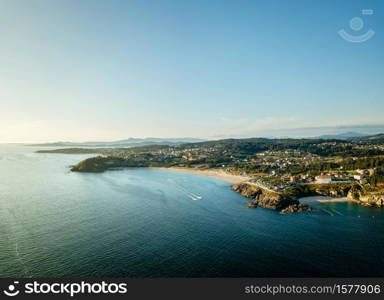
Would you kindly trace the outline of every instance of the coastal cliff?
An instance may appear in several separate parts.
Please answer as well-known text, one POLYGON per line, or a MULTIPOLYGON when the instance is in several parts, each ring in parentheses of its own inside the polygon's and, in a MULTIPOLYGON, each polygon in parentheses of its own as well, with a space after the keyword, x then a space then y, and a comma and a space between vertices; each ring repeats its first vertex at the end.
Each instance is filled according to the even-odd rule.
POLYGON ((259 206, 265 208, 279 211, 282 213, 300 212, 305 211, 309 211, 312 209, 306 205, 302 204, 297 200, 293 198, 283 194, 266 190, 259 187, 255 185, 248 183, 239 183, 232 186, 232 189, 246 197, 251 199, 247 206, 251 208, 259 206))
POLYGON ((348 194, 348 198, 362 205, 376 207, 384 207, 384 192, 382 191, 366 191, 362 186, 356 185, 349 190, 348 194))
POLYGON ((310 196, 323 196, 339 198, 340 197, 347 197, 348 193, 351 189, 357 183, 333 183, 329 184, 299 184, 287 190, 283 193, 291 197, 298 198, 310 196))
POLYGON ((247 206, 251 208, 258 206, 279 211, 282 213, 298 212, 311 210, 308 206, 300 203, 297 199, 309 196, 326 196, 338 198, 345 197, 354 202, 361 205, 375 207, 384 207, 384 192, 381 190, 377 190, 367 191, 360 185, 356 183, 324 184, 318 184, 298 185, 282 193, 274 192, 260 188, 259 186, 249 183, 243 182, 232 186, 232 189, 246 197, 251 199, 247 206))
POLYGON ((375 187, 368 185, 362 185, 356 182, 351 183, 344 183, 322 184, 316 184, 298 185, 289 191, 289 195, 298 198, 308 196, 317 196, 315 195, 324 196, 334 197, 336 198, 345 197, 354 202, 361 205, 375 207, 384 207, 384 193, 383 189, 379 187, 375 187))

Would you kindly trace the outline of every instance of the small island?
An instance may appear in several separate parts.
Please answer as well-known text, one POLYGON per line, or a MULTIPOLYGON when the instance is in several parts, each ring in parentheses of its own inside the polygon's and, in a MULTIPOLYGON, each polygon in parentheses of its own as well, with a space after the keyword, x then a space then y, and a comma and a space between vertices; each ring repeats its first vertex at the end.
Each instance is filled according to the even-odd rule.
POLYGON ((41 153, 92 154, 97 153, 99 155, 80 161, 70 169, 74 172, 101 172, 125 168, 165 168, 194 171, 203 175, 202 171, 225 174, 242 179, 234 182, 232 189, 250 199, 248 207, 263 207, 285 213, 311 211, 310 207, 298 201, 301 197, 318 195, 336 197, 346 197, 350 201, 363 205, 374 207, 384 207, 384 134, 345 140, 325 139, 267 139, 263 138, 243 139, 232 139, 181 144, 173 146, 165 145, 156 145, 127 148, 104 148, 92 149, 72 148, 37 151, 41 153))

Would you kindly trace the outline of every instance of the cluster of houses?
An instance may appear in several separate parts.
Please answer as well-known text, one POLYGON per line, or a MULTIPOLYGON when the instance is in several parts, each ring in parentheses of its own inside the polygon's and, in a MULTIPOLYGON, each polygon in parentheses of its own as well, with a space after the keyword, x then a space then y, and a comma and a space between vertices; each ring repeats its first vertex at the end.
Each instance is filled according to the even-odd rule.
MULTIPOLYGON (((352 173, 331 173, 323 174, 313 177, 307 174, 295 175, 289 177, 289 183, 293 184, 300 183, 305 183, 326 184, 335 183, 350 182, 357 181, 362 184, 365 184, 367 181, 367 177, 375 174, 377 169, 368 169, 366 170, 357 170, 352 173)), ((275 174, 270 174, 273 175, 275 174)))
POLYGON ((349 174, 326 174, 320 175, 315 177, 315 183, 318 184, 326 184, 333 183, 348 182, 357 181, 360 183, 365 184, 368 177, 375 174, 376 170, 377 169, 370 169, 366 170, 357 170, 353 172, 355 173, 349 174))
POLYGON ((264 188, 280 192, 288 188, 297 184, 303 184, 308 183, 319 184, 342 183, 358 182, 362 184, 367 184, 367 177, 375 174, 377 170, 375 169, 369 169, 367 170, 357 170, 350 174, 332 173, 324 174, 313 177, 307 174, 296 175, 287 177, 285 176, 280 177, 281 181, 274 180, 274 184, 270 182, 272 178, 276 179, 276 177, 270 175, 262 178, 258 177, 252 179, 249 181, 255 183, 264 188))

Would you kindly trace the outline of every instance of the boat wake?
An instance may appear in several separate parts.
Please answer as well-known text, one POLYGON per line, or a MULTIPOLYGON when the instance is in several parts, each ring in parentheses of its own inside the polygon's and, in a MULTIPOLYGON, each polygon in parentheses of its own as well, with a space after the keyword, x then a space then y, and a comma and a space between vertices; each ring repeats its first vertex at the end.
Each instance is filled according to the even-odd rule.
POLYGON ((332 216, 334 216, 334 214, 330 211, 325 209, 321 209, 322 211, 332 216))
POLYGON ((343 216, 343 214, 338 211, 334 209, 331 209, 331 211, 338 215, 343 216))
POLYGON ((195 201, 197 200, 201 200, 203 197, 187 190, 182 186, 173 181, 174 186, 180 191, 190 198, 190 199, 195 201))
POLYGON ((191 199, 195 201, 197 200, 201 200, 202 198, 202 196, 200 196, 191 192, 188 191, 181 187, 178 189, 183 192, 191 199))
POLYGON ((335 216, 336 215, 341 216, 345 216, 337 210, 332 208, 329 208, 329 210, 327 209, 321 208, 321 212, 322 211, 331 216, 335 216))

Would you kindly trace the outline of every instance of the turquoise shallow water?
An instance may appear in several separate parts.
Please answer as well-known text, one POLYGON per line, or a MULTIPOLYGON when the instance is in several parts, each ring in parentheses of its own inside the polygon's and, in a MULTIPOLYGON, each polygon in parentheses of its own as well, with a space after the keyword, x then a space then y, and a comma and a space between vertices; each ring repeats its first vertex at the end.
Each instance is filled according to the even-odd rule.
POLYGON ((299 276, 384 276, 384 210, 343 203, 320 204, 311 199, 307 199, 318 211, 311 213, 281 215, 273 211, 260 208, 254 209, 246 208, 247 199, 229 189, 229 183, 212 178, 166 171, 143 169, 129 169, 121 171, 111 171, 101 174, 82 174, 69 172, 69 166, 86 157, 82 155, 34 154, 35 148, 13 145, 0 145, 0 277, 42 277, 46 276, 65 277, 78 276, 99 277, 216 277, 299 276))

